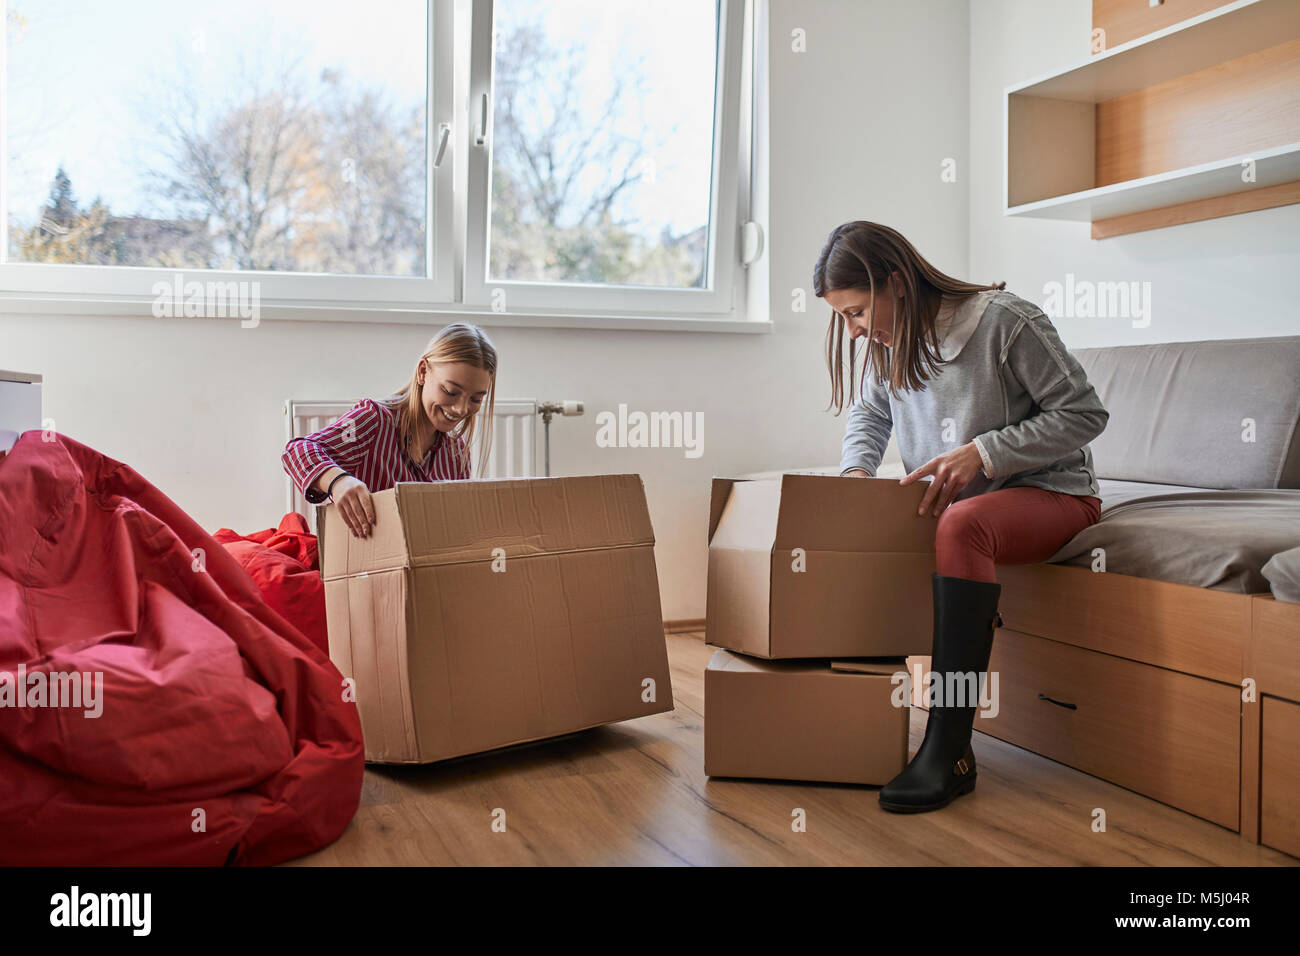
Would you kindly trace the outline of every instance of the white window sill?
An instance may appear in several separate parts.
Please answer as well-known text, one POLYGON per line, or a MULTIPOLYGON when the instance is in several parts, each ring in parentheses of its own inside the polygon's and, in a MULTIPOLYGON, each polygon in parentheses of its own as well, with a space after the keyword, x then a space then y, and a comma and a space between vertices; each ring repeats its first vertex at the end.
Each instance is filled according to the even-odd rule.
MULTIPOLYGON (((528 311, 496 312, 482 307, 464 306, 419 309, 410 306, 367 303, 313 303, 290 301, 263 301, 257 323, 269 321, 306 321, 434 325, 466 320, 483 326, 537 328, 649 330, 653 331, 764 334, 774 330, 771 320, 750 320, 707 315, 608 314, 528 311)), ((154 317, 152 298, 0 292, 0 315, 59 315, 105 317, 154 317)), ((188 317, 189 321, 233 322, 253 328, 252 321, 233 315, 226 317, 188 317)))

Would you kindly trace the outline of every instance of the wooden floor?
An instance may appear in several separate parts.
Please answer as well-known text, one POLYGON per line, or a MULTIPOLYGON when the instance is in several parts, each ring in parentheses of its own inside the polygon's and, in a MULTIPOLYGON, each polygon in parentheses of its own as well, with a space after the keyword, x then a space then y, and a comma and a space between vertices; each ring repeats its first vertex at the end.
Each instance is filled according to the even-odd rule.
MULTIPOLYGON (((1235 833, 978 732, 973 740, 979 761, 979 787, 941 811, 902 816, 882 811, 874 787, 710 779, 703 774, 703 673, 713 651, 698 633, 667 635, 676 711, 507 751, 424 767, 368 767, 359 811, 338 842, 293 865, 821 865, 1298 865, 1299 860, 1243 840, 1235 833), (1092 810, 1106 809, 1108 832, 1091 832, 1092 810), (806 810, 806 833, 791 831, 793 809, 806 810), (504 810, 505 832, 493 832, 493 813, 504 810)), ((925 712, 912 710, 911 747, 914 754, 924 734, 925 712)))

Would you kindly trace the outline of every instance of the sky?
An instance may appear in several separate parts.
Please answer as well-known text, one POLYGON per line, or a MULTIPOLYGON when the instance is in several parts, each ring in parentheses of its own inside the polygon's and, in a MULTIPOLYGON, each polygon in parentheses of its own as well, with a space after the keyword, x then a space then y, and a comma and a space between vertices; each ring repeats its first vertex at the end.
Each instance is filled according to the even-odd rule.
MULTIPOLYGON (((340 68, 365 85, 383 85, 402 107, 423 100, 426 81, 425 0, 223 0, 219 4, 170 0, 7 0, 8 9, 27 22, 6 36, 8 199, 11 218, 29 226, 47 197, 55 169, 63 164, 83 205, 100 195, 116 214, 169 215, 149 197, 142 171, 161 166, 153 124, 186 75, 191 75, 200 103, 215 104, 229 98, 240 62, 283 62, 299 56, 303 79, 314 80, 324 67, 340 68)), ((593 70, 587 87, 595 96, 606 91, 599 80, 612 57, 644 51, 651 92, 646 118, 664 137, 675 123, 678 129, 655 159, 655 183, 639 191, 626 209, 652 234, 665 224, 679 232, 700 225, 707 213, 712 107, 699 92, 713 87, 714 4, 708 0, 659 0, 652 4, 622 0, 498 0, 503 18, 542 16, 553 38, 586 41, 593 70)))

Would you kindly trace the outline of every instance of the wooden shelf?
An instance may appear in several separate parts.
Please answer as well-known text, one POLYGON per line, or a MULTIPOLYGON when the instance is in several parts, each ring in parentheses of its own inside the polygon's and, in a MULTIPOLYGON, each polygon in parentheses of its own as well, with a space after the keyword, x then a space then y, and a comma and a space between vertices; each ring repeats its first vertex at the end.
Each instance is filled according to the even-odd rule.
POLYGON ((1295 0, 1240 0, 1095 55, 1076 67, 1006 88, 1007 95, 1015 93, 1065 100, 1097 103, 1192 73, 1300 37, 1300 3, 1295 0))
POLYGON ((1300 2, 1296 0, 1238 0, 1113 48, 1067 70, 1006 88, 1004 99, 1004 215, 1092 222, 1094 239, 1300 201, 1300 2), (1254 160, 1253 179, 1243 180, 1243 162, 1254 160))
POLYGON ((1057 196, 1009 208, 1005 214, 1075 221, 1093 221, 1278 185, 1300 179, 1300 141, 1279 147, 1110 185, 1057 196), (1256 161, 1256 182, 1242 182, 1243 162, 1248 158, 1256 161))

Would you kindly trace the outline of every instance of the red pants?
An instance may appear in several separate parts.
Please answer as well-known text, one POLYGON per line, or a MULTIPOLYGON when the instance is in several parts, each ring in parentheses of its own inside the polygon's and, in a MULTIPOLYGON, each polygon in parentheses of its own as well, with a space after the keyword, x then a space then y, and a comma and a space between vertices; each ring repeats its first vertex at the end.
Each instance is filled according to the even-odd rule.
POLYGON ((1099 497, 1077 496, 1022 485, 990 492, 953 502, 940 514, 936 534, 936 571, 941 575, 996 583, 995 564, 1026 564, 1044 561, 1080 531, 1099 520, 1101 503, 1099 497))

